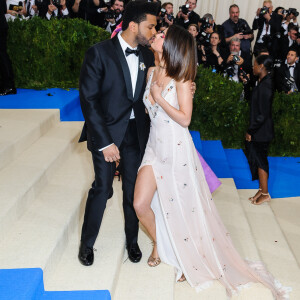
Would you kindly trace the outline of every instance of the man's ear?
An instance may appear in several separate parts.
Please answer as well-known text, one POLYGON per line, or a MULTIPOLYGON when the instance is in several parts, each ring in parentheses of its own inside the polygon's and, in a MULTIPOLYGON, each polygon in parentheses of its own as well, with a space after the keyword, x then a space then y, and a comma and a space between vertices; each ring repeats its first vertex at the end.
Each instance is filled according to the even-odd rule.
POLYGON ((131 32, 136 33, 138 30, 138 24, 132 21, 130 22, 128 27, 131 32))

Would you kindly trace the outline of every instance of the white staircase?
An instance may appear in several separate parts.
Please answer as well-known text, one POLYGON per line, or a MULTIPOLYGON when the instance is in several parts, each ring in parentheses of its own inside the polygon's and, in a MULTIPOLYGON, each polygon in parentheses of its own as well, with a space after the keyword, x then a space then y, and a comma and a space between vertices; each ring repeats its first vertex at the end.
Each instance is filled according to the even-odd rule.
MULTIPOLYGON (((223 300, 227 299, 225 289, 217 282, 210 288, 198 294, 186 283, 176 283, 173 268, 163 264, 155 268, 148 267, 146 262, 151 252, 152 245, 149 238, 141 228, 139 235, 139 244, 143 254, 142 262, 134 264, 129 261, 125 249, 124 224, 122 208, 122 191, 121 182, 114 180, 114 196, 108 201, 100 232, 95 245, 95 261, 93 266, 85 267, 80 264, 77 257, 83 214, 87 192, 93 179, 93 170, 90 154, 86 149, 86 145, 77 143, 83 122, 60 123, 58 110, 0 110, 0 248, 0 268, 25 268, 40 267, 44 270, 45 289, 49 291, 60 290, 94 290, 109 289, 114 300, 184 300, 188 299, 223 300)), ((273 199, 271 205, 253 206, 245 199, 254 194, 252 190, 237 191, 233 179, 222 179, 222 185, 213 195, 220 214, 241 256, 251 260, 263 260, 272 274, 286 286, 292 286, 291 299, 300 300, 300 272, 299 267, 300 255, 299 232, 300 224, 298 219, 300 206, 299 198, 291 199, 273 199)), ((271 292, 258 283, 240 293, 232 299, 257 300, 272 300, 271 292)))

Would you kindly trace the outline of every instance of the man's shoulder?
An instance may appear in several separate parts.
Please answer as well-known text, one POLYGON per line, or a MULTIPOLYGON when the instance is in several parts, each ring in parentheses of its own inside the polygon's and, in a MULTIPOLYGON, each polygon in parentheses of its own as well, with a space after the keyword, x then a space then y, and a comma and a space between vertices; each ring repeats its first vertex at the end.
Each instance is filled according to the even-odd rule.
POLYGON ((227 20, 223 22, 222 26, 224 26, 225 24, 225 26, 230 24, 230 19, 227 19, 227 20))

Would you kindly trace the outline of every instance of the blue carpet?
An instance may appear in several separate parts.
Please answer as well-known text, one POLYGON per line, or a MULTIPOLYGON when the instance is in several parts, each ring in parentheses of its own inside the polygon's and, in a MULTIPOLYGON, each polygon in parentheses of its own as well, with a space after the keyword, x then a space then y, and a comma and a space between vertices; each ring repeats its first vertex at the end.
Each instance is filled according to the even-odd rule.
POLYGON ((0 299, 7 300, 111 300, 110 294, 108 290, 90 291, 72 291, 52 292, 44 291, 43 276, 43 271, 38 268, 34 268, 30 269, 0 269, 0 299))
MULTIPOLYGON (((300 197, 300 158, 286 157, 269 157, 269 190, 271 197, 275 198, 296 197, 300 197)), ((258 181, 252 181, 251 175, 247 160, 242 150, 229 149, 225 149, 226 156, 237 188, 240 189, 258 189, 258 181)))
POLYGON ((192 137, 194 144, 198 152, 202 155, 203 153, 202 144, 201 139, 200 132, 196 131, 190 131, 190 133, 192 137))
POLYGON ((4 97, 0 97, 0 109, 60 109, 60 117, 61 121, 84 121, 80 106, 79 94, 78 90, 73 89, 69 90, 66 90, 55 88, 52 89, 44 90, 34 90, 18 89, 16 95, 9 95, 4 97))

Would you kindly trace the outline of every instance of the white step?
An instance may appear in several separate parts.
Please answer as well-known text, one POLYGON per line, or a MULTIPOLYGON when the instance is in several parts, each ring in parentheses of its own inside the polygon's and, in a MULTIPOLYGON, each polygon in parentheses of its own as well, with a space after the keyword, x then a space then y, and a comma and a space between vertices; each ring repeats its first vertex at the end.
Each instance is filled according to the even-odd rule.
POLYGON ((36 110, 4 109, 0 109, 0 169, 11 163, 15 159, 40 137, 44 134, 55 124, 59 122, 59 110, 36 110))
POLYGON ((70 150, 76 146, 82 122, 76 122, 72 123, 61 123, 52 128, 25 151, 20 154, 15 160, 4 168, 0 170, 0 238, 3 241, 8 231, 20 217, 35 197, 47 183, 52 174, 56 171, 68 154, 70 150))
MULTIPOLYGON (((59 168, 27 208, 22 217, 17 221, 13 225, 7 233, 6 239, 1 242, 0 249, 0 262, 1 268, 27 268, 38 267, 43 269, 46 276, 56 264, 59 260, 63 251, 68 243, 70 235, 74 230, 78 230, 82 205, 85 200, 88 188, 91 183, 93 175, 93 171, 88 153, 85 148, 85 145, 80 145, 71 153, 65 161, 61 163, 59 168)), ((47 149, 51 152, 54 149, 47 149)))
POLYGON ((300 217, 299 219, 300 211, 300 197, 295 197, 291 198, 277 199, 272 199, 271 203, 271 207, 276 218, 280 226, 295 257, 299 267, 300 265, 300 217))
MULTIPOLYGON (((115 179, 114 184, 114 194, 112 198, 108 200, 107 205, 103 219, 98 237, 94 246, 97 251, 94 252, 94 265, 86 267, 80 264, 77 257, 79 247, 82 222, 74 223, 73 232, 58 264, 50 272, 46 272, 45 277, 45 290, 99 290, 108 289, 113 294, 118 278, 119 271, 122 264, 125 245, 124 222, 122 204, 122 194, 121 183, 115 179)), ((83 214, 83 206, 81 215, 83 214)))
POLYGON ((254 194, 255 190, 239 190, 240 199, 250 224, 253 235, 255 239, 255 242, 263 261, 273 276, 281 282, 285 286, 290 287, 293 289, 290 295, 291 300, 300 300, 300 270, 296 260, 274 215, 270 205, 265 203, 257 206, 251 204, 248 198, 254 194))

